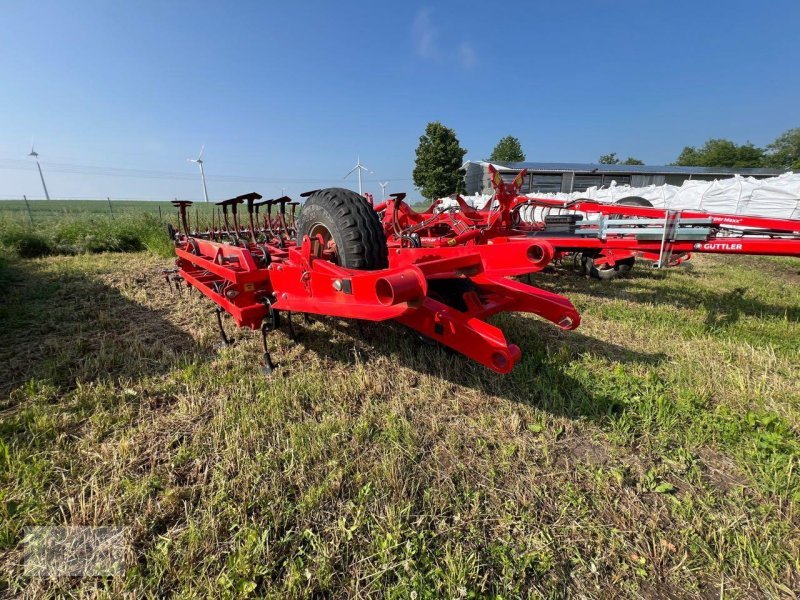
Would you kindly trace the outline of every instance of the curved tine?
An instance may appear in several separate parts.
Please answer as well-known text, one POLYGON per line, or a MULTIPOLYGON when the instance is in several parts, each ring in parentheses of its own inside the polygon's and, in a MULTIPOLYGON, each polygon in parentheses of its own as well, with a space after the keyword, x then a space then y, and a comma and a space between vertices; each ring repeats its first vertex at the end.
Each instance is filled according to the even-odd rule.
POLYGON ((274 201, 279 204, 279 210, 278 221, 280 229, 279 233, 281 236, 290 237, 289 228, 286 221, 286 204, 291 202, 291 198, 287 196, 283 196, 274 201))
POLYGON ((247 207, 249 223, 249 230, 251 242, 255 245, 257 242, 253 217, 253 211, 255 200, 261 197, 258 193, 252 193, 245 196, 247 207))
POLYGON ((272 227, 272 215, 271 213, 272 207, 275 203, 275 199, 266 200, 260 204, 267 205, 267 216, 266 221, 267 229, 270 235, 274 238, 278 237, 275 233, 272 227))
POLYGON ((290 210, 290 214, 292 225, 292 229, 296 235, 296 208, 301 203, 293 201, 294 202, 289 202, 290 210))

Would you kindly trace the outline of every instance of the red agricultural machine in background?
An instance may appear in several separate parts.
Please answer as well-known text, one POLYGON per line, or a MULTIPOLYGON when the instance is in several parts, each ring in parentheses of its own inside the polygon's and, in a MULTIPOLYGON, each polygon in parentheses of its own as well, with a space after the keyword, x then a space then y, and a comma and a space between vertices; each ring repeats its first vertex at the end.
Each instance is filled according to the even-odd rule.
POLYGON ((510 182, 505 182, 497 171, 489 166, 495 193, 483 209, 472 208, 458 195, 454 205, 444 207, 439 199, 424 212, 415 212, 404 200, 405 194, 397 194, 374 208, 379 212, 390 248, 428 248, 495 245, 523 239, 537 239, 557 263, 569 258, 588 275, 601 279, 610 279, 631 270, 637 257, 650 260, 658 267, 674 266, 690 258, 692 252, 784 256, 800 256, 800 221, 683 210, 667 210, 653 207, 649 201, 638 197, 623 198, 614 205, 587 200, 565 201, 532 198, 519 193, 527 172, 523 170, 510 182))
POLYGON ((581 318, 572 303, 562 296, 518 282, 506 277, 544 268, 553 258, 548 245, 534 239, 522 239, 508 245, 478 248, 454 245, 428 248, 389 247, 377 214, 363 197, 347 189, 332 188, 310 192, 299 217, 286 213, 286 206, 296 207, 288 197, 266 201, 256 192, 219 202, 224 218, 204 231, 190 230, 186 211, 191 202, 174 201, 180 212, 181 228, 172 231, 178 268, 165 272, 168 281, 184 281, 217 304, 217 318, 223 343, 231 342, 222 327, 221 310, 230 314, 239 327, 261 328, 266 371, 275 368, 267 348, 267 335, 285 318, 293 336, 292 312, 377 321, 394 319, 427 338, 449 347, 498 372, 507 374, 520 359, 520 348, 507 342, 502 331, 484 320, 504 310, 537 314, 564 329, 577 328, 581 318), (247 223, 240 223, 239 207, 246 206, 247 223), (277 216, 272 216, 272 208, 277 205, 277 216))

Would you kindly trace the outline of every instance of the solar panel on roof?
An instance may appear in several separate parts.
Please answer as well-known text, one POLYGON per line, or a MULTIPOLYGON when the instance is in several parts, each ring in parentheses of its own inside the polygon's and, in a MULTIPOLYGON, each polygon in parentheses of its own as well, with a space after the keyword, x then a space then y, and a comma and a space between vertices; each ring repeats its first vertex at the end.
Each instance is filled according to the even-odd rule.
POLYGON ((681 174, 730 175, 738 174, 747 175, 777 175, 784 172, 778 169, 748 168, 738 169, 719 167, 692 167, 668 165, 614 165, 587 163, 533 162, 522 162, 518 163, 492 163, 510 170, 518 171, 524 168, 531 172, 553 172, 600 173, 649 174, 681 174))

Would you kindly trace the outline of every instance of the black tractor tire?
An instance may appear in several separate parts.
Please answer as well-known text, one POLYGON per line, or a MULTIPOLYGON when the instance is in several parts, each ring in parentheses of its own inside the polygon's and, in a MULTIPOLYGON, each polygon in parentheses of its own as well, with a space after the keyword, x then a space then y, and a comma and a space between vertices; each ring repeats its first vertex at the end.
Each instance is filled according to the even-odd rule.
MULTIPOLYGON (((587 276, 604 281, 609 281, 617 278, 618 276, 627 274, 632 270, 635 263, 635 257, 618 261, 613 268, 603 269, 598 269, 594 263, 594 256, 585 254, 581 257, 584 271, 587 276)), ((613 204, 628 206, 653 207, 652 203, 647 199, 637 196, 629 196, 618 200, 613 204)), ((622 218, 622 215, 617 215, 611 214, 609 218, 622 218)))
POLYGON ((302 244, 303 237, 314 232, 326 232, 336 245, 336 262, 342 267, 361 270, 374 270, 388 268, 388 249, 383 229, 377 214, 364 197, 350 190, 342 188, 328 188, 315 191, 305 202, 297 224, 297 244, 302 244))
POLYGON ((609 281, 615 279, 621 275, 625 275, 631 271, 635 263, 635 257, 621 260, 616 262, 614 267, 605 269, 598 269, 594 262, 595 256, 588 253, 581 254, 582 265, 584 273, 589 277, 604 281, 609 281))
POLYGON ((649 207, 653 207, 653 204, 648 200, 644 198, 637 196, 631 196, 620 199, 614 203, 620 205, 634 206, 649 207))

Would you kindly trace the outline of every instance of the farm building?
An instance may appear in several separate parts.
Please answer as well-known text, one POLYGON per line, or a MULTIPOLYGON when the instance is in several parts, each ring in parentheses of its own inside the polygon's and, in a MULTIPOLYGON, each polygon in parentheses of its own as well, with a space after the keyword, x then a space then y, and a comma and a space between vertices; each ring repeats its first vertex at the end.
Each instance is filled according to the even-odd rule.
MULTIPOLYGON (((688 179, 708 181, 729 178, 735 175, 749 176, 760 179, 778 175, 783 172, 777 169, 755 168, 715 168, 699 167, 573 163, 520 162, 518 163, 492 163, 507 181, 511 181, 521 169, 528 169, 528 175, 522 189, 522 193, 541 192, 546 193, 584 191, 591 187, 609 187, 614 180, 619 185, 629 185, 633 187, 668 184, 679 186, 688 179)), ((466 193, 471 195, 477 193, 491 193, 491 185, 488 170, 489 161, 469 161, 464 164, 466 193)))

